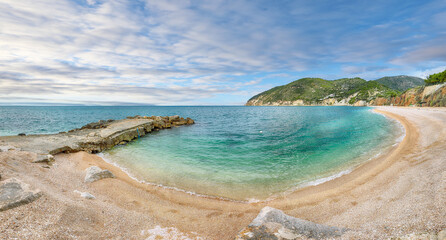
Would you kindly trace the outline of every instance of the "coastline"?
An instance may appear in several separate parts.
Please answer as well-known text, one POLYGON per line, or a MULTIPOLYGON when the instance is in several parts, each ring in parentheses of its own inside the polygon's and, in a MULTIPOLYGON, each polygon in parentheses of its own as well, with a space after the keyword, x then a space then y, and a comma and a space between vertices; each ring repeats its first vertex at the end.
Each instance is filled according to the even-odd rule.
MULTIPOLYGON (((119 168, 95 155, 82 152, 57 155, 55 165, 50 169, 40 169, 37 174, 35 167, 26 167, 17 174, 30 182, 38 183, 47 194, 46 201, 67 208, 73 204, 61 195, 62 188, 71 199, 76 197, 72 189, 87 190, 98 198, 94 201, 81 200, 73 205, 88 206, 98 220, 95 230, 103 228, 105 222, 109 227, 108 231, 102 230, 94 235, 93 231, 86 231, 86 236, 111 237, 114 233, 126 237, 146 238, 139 233, 158 227, 167 228, 173 227, 188 237, 202 236, 206 239, 231 239, 258 214, 261 208, 268 206, 280 209, 289 215, 315 222, 362 230, 346 232, 347 236, 369 239, 421 231, 436 230, 445 227, 445 220, 437 216, 446 213, 444 207, 437 203, 443 203, 444 190, 439 192, 441 198, 426 199, 432 196, 431 190, 419 185, 426 181, 434 185, 436 191, 445 185, 446 174, 441 175, 445 167, 441 165, 441 159, 433 159, 432 156, 444 152, 444 138, 440 132, 438 139, 429 145, 424 146, 428 132, 419 131, 422 127, 412 115, 418 110, 411 108, 380 108, 374 110, 401 122, 406 130, 406 136, 390 153, 368 161, 356 168, 350 173, 318 185, 301 188, 289 194, 267 202, 243 203, 192 195, 187 193, 138 182, 119 168), (107 179, 85 186, 81 181, 85 168, 95 165, 113 172, 117 179, 107 179), (412 197, 401 193, 401 191, 410 191, 418 186, 422 187, 418 191, 429 191, 429 194, 418 194, 417 197, 426 196, 420 209, 406 203, 414 201, 412 197), (411 222, 405 223, 407 215, 401 206, 413 208, 428 215, 430 220, 423 224, 419 216, 410 217, 411 222), (427 172, 431 173, 430 179, 409 183, 414 175, 427 172), (115 224, 103 219, 101 212, 105 211, 107 216, 114 216, 118 213, 121 220, 115 224), (129 224, 128 230, 122 231, 122 223, 129 224), (421 163, 411 164, 412 159, 422 159, 421 163), (402 183, 405 187, 394 189, 402 183), (141 219, 147 219, 142 224, 141 219), (438 167, 434 170, 431 165, 438 167), (429 155, 427 151, 434 151, 429 155)), ((0 228, 12 223, 8 219, 18 213, 29 211, 34 213, 38 219, 39 215, 32 206, 39 206, 44 210, 46 205, 45 200, 39 199, 33 203, 19 208, 23 210, 5 212, 1 217, 5 221, 0 228)), ((431 121, 441 127, 446 125, 437 118, 431 121)), ((60 218, 60 213, 49 210, 49 218, 54 215, 60 218)), ((41 230, 46 235, 49 230, 41 230)), ((92 227, 82 226, 88 230, 92 227)), ((446 115, 444 108, 441 113, 446 115)))
POLYGON ((396 149, 398 145, 402 142, 406 135, 406 127, 397 119, 387 115, 386 113, 373 108, 369 110, 388 118, 391 121, 395 121, 402 130, 402 135, 395 139, 395 143, 387 149, 379 151, 377 155, 368 155, 364 160, 354 164, 348 164, 338 169, 340 171, 334 171, 330 174, 325 176, 321 176, 313 180, 296 185, 296 186, 279 193, 274 194, 264 199, 258 199, 252 198, 244 200, 239 200, 218 196, 202 194, 187 190, 146 181, 139 179, 132 174, 131 171, 107 158, 101 153, 97 153, 96 156, 100 157, 103 161, 118 168, 121 172, 122 171, 135 181, 139 183, 145 184, 170 190, 189 194, 193 196, 240 203, 267 203, 282 197, 282 198, 302 189, 317 186, 352 173, 355 169, 368 162, 382 158, 396 149))

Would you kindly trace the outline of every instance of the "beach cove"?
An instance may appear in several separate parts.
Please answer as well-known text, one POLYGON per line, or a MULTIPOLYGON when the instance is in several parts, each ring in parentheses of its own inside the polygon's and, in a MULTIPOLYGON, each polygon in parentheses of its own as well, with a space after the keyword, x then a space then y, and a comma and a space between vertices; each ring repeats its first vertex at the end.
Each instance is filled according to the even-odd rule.
POLYGON ((445 189, 446 185, 445 166, 445 140, 446 111, 441 108, 402 108, 380 107, 375 110, 398 121, 405 127, 406 135, 402 142, 387 154, 364 163, 348 174, 316 186, 305 187, 270 201, 249 203, 223 200, 210 197, 193 195, 188 193, 138 182, 119 168, 105 161, 96 155, 81 152, 55 155, 55 165, 47 169, 29 163, 30 154, 18 151, 1 152, 2 178, 17 177, 43 191, 43 196, 31 203, 11 210, 0 213, 2 234, 6 237, 35 236, 69 238, 70 234, 83 238, 112 238, 117 237, 143 239, 159 234, 169 239, 182 237, 212 239, 233 239, 243 227, 248 225, 265 205, 276 208, 292 216, 318 223, 347 228, 352 230, 344 233, 343 237, 350 238, 372 239, 403 235, 412 233, 437 232, 445 228, 445 189), (87 185, 83 183, 84 170, 93 165, 109 170, 115 174, 116 178, 103 180, 87 185), (79 198, 75 191, 87 191, 97 198, 93 201, 79 198))

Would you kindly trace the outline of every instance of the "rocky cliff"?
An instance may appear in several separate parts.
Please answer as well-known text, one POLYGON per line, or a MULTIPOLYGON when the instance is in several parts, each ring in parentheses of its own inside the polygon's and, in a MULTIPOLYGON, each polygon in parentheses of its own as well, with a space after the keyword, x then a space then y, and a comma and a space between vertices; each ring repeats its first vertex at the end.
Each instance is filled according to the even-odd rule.
POLYGON ((368 104, 373 105, 383 105, 406 106, 411 106, 434 107, 446 107, 446 82, 441 84, 434 85, 428 86, 421 86, 414 88, 410 89, 398 96, 389 98, 378 98, 368 104))

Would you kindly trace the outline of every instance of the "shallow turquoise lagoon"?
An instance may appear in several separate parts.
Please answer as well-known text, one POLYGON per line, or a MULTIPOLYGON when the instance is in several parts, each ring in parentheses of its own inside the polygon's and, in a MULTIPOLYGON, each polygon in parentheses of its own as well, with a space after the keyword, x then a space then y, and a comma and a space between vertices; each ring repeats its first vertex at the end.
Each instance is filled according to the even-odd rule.
POLYGON ((125 146, 116 147, 101 154, 105 159, 119 165, 135 178, 147 182, 200 194, 239 200, 267 199, 305 185, 317 183, 349 171, 355 166, 387 150, 401 138, 403 131, 398 123, 372 111, 371 108, 345 107, 39 107, 0 107, 0 117, 3 123, 0 127, 0 135, 16 134, 20 132, 33 133, 47 133, 65 131, 101 119, 117 119, 132 115, 178 115, 195 119, 197 124, 155 132, 125 146))

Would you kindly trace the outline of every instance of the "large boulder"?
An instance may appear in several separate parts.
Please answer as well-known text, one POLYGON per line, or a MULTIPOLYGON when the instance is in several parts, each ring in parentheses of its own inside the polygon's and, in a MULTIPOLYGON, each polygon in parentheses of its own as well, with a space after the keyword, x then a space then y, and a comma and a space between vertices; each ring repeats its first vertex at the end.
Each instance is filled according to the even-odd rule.
POLYGON ((236 240, 257 239, 304 239, 308 238, 319 239, 329 239, 341 236, 347 229, 323 225, 304 220, 286 215, 280 210, 269 207, 264 207, 255 219, 237 235, 236 240))
POLYGON ((22 182, 14 178, 4 180, 0 186, 0 212, 26 204, 31 202, 39 198, 42 194, 40 190, 36 189, 35 190, 31 189, 29 185, 22 182))
POLYGON ((86 175, 84 181, 85 182, 89 183, 93 182, 106 178, 115 178, 114 174, 108 170, 103 170, 100 168, 96 166, 93 166, 86 169, 86 175))

